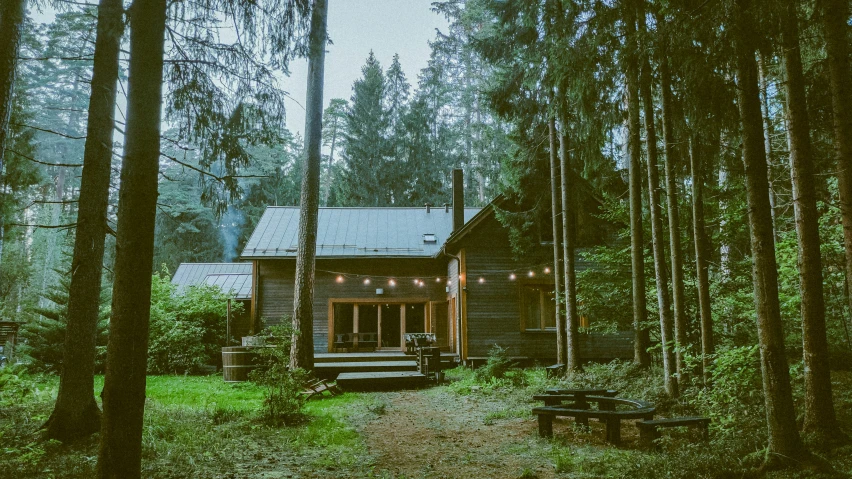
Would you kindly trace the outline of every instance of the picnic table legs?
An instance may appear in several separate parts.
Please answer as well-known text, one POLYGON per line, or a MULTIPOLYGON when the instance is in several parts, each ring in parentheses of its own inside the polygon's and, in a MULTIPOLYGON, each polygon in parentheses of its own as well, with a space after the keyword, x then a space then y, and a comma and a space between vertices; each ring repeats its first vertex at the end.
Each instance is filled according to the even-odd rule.
POLYGON ((539 433, 540 437, 553 437, 552 424, 553 416, 545 414, 539 414, 538 419, 539 433))
POLYGON ((607 419, 606 424, 606 441, 614 445, 618 445, 620 443, 621 435, 621 419, 616 416, 612 416, 607 419))

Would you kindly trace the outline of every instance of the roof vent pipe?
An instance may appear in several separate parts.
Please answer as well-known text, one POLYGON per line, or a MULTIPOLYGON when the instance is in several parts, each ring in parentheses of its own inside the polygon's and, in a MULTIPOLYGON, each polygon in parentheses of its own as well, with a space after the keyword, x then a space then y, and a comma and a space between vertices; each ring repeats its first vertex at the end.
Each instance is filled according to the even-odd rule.
POLYGON ((430 209, 432 205, 432 204, 427 202, 425 205, 426 209, 426 213, 428 214, 430 213, 430 209))
POLYGON ((464 225, 464 184, 463 169, 454 169, 452 175, 453 195, 452 199, 453 199, 452 207, 453 211, 453 216, 452 220, 453 232, 457 231, 464 225))

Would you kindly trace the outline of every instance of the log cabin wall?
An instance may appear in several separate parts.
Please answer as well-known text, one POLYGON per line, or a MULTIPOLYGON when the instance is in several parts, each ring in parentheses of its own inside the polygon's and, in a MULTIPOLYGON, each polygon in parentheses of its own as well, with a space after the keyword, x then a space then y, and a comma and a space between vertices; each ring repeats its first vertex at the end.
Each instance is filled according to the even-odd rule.
MULTIPOLYGON (((543 244, 534 252, 520 262, 514 259, 507 231, 494 216, 490 215, 473 228, 470 232, 458 241, 458 248, 464 250, 466 281, 466 305, 465 316, 467 347, 463 360, 480 360, 487 357, 490 349, 496 344, 507 349, 510 356, 530 359, 553 360, 556 356, 556 330, 524 331, 522 325, 522 286, 534 284, 553 285, 553 276, 544 272, 544 265, 552 266, 552 244, 543 244), (510 272, 515 272, 515 279, 510 279, 510 272), (527 273, 532 270, 534 275, 531 279, 527 273)), ((584 357, 606 357, 606 352, 589 350, 584 357)), ((585 270, 589 265, 578 258, 577 271, 585 270)), ((602 345, 610 343, 598 341, 594 343, 602 345)), ((449 271, 454 271, 451 264, 449 271)))
MULTIPOLYGON (((351 259, 318 259, 316 263, 316 273, 313 302, 314 348, 315 353, 328 352, 329 336, 329 304, 332 299, 374 300, 377 304, 385 301, 398 302, 408 299, 441 302, 446 301, 446 260, 429 258, 355 258, 351 259), (422 279, 424 284, 420 287, 414 284, 414 278, 422 279), (395 278, 395 287, 388 284, 388 278, 395 278), (383 289, 383 294, 376 295, 377 288, 383 289), (370 277, 370 284, 363 284, 366 277, 370 277), (336 281, 340 274, 344 277, 343 282, 336 281)), ((283 317, 292 317, 295 263, 293 258, 257 260, 257 276, 255 288, 257 305, 257 319, 262 319, 265 326, 279 324, 283 317)))

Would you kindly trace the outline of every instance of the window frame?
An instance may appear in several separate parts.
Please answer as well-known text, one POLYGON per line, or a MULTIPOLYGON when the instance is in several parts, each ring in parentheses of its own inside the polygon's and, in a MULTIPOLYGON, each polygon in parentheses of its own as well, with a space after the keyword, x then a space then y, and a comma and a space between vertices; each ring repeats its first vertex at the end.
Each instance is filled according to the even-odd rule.
POLYGON ((521 332, 546 333, 557 332, 556 322, 555 307, 550 309, 554 311, 553 322, 554 326, 545 326, 545 302, 548 294, 555 294, 555 284, 552 282, 538 280, 538 281, 533 280, 531 281, 522 281, 519 285, 519 315, 521 332), (539 316, 538 320, 539 328, 531 328, 527 327, 527 308, 528 302, 526 292, 528 288, 539 288, 539 316))

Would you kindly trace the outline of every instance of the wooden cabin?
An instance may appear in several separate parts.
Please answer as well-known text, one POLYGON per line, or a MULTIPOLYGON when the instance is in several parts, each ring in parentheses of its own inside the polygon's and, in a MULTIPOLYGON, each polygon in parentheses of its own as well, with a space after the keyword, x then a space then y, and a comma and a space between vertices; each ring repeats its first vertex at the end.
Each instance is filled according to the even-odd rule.
MULTIPOLYGON (((513 257, 508 231, 495 216, 498 200, 483 208, 463 207, 462 171, 453 171, 453 204, 437 208, 384 207, 320 208, 318 218, 313 333, 315 354, 367 351, 403 351, 405 333, 434 332, 441 349, 457 354, 463 363, 483 361, 494 344, 504 347, 515 358, 546 362, 555 360, 556 351, 552 261, 552 242, 539 242, 539 248, 520 260, 513 257)), ((268 207, 250 238, 240 258, 253 263, 251 314, 254 328, 277 323, 292 314, 299 217, 299 207, 268 207)), ((609 335, 581 334, 581 357, 598 360, 632 356, 632 333, 609 335)), ((578 261, 578 269, 588 266, 578 261)))

